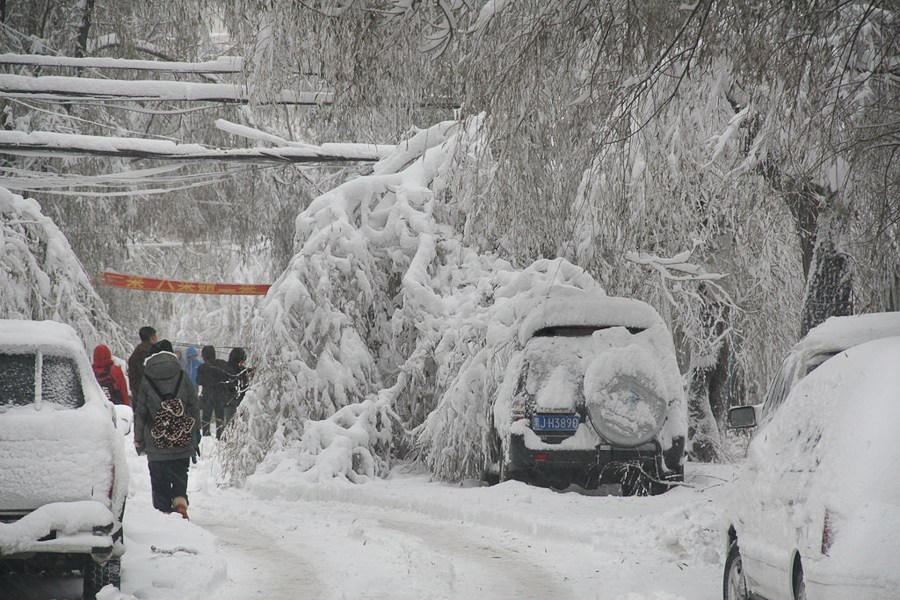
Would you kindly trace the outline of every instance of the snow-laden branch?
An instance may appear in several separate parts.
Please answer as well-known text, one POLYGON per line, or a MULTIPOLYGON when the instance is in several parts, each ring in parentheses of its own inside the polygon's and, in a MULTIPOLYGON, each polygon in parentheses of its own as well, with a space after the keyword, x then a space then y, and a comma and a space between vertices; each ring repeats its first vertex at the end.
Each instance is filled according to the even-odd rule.
MULTIPOLYGON (((209 101, 235 103, 248 103, 251 97, 245 85, 226 83, 205 83, 151 80, 115 80, 91 78, 52 76, 34 77, 0 73, 0 95, 19 97, 37 97, 61 100, 68 99, 93 99, 135 101, 209 101)), ((329 92, 310 92, 282 91, 266 101, 267 103, 317 106, 331 103, 333 94, 329 92)))
POLYGON ((668 258, 662 257, 649 253, 628 251, 624 255, 624 259, 637 264, 649 266, 658 271, 664 279, 678 281, 699 281, 703 280, 708 281, 718 280, 726 276, 725 274, 707 273, 702 266, 686 262, 691 258, 692 251, 685 251, 668 258), (685 275, 674 275, 672 271, 683 273, 685 275))
POLYGON ((306 150, 312 153, 330 153, 339 154, 359 150, 363 156, 369 156, 386 157, 396 149, 395 145, 348 143, 327 143, 320 145, 311 144, 304 142, 292 141, 264 131, 222 119, 216 119, 215 126, 219 129, 228 133, 254 141, 270 143, 279 146, 295 149, 306 150))
POLYGON ((52 319, 67 323, 75 329, 88 349, 99 343, 105 343, 119 353, 125 352, 128 346, 121 330, 112 320, 104 303, 95 290, 88 276, 62 232, 51 219, 42 213, 40 205, 34 200, 23 198, 0 186, 0 291, 0 318, 15 318, 39 320, 52 319))
POLYGON ((242 67, 242 58, 237 56, 223 56, 211 61, 194 62, 124 59, 100 57, 75 57, 28 54, 2 53, 0 57, 0 65, 23 65, 103 69, 114 69, 176 73, 201 73, 210 74, 241 73, 242 67))
POLYGON ((318 146, 306 144, 267 148, 250 148, 228 149, 210 148, 197 144, 181 144, 166 140, 81 135, 46 132, 0 131, 0 154, 53 156, 64 155, 90 155, 187 161, 210 160, 229 162, 272 163, 300 163, 318 165, 335 165, 371 163, 381 159, 386 153, 386 147, 372 144, 342 143, 328 143, 318 146))
MULTIPOLYGON (((702 266, 688 262, 694 250, 688 250, 667 258, 648 253, 629 251, 622 256, 627 261, 652 268, 659 275, 662 290, 670 304, 674 306, 678 304, 667 284, 690 281, 707 283, 711 288, 717 291, 722 298, 729 299, 728 293, 714 281, 724 278, 726 274, 708 273, 702 266)), ((681 291, 687 291, 681 287, 681 291)))

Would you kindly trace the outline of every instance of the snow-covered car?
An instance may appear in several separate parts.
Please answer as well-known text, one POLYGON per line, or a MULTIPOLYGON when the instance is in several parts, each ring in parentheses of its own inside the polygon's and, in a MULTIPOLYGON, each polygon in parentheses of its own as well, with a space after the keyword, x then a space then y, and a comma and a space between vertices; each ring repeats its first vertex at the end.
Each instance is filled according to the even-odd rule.
POLYGON ((113 407, 95 380, 84 346, 73 329, 67 325, 50 321, 0 320, 0 569, 29 572, 82 570, 84 577, 84 598, 92 598, 106 584, 120 585, 120 557, 124 553, 122 521, 129 477, 125 456, 123 431, 127 426, 127 406, 113 407))
POLYGON ((764 403, 734 407, 729 410, 728 419, 729 426, 733 428, 753 427, 767 421, 797 383, 825 361, 848 348, 873 340, 893 336, 900 336, 900 312, 886 312, 838 317, 832 317, 809 331, 788 353, 767 391, 764 403))
POLYGON ((728 551, 724 574, 724 599, 729 600, 760 598, 771 600, 811 598, 863 600, 897 598, 900 582, 897 563, 900 552, 900 440, 896 430, 900 414, 900 337, 890 337, 858 345, 827 360, 794 387, 750 444, 746 464, 736 479, 726 506, 728 551))
POLYGON ((626 495, 664 492, 671 482, 683 481, 683 456, 688 425, 685 394, 671 334, 658 313, 649 304, 628 298, 584 294, 548 298, 524 320, 518 335, 519 345, 509 363, 495 401, 492 414, 500 480, 514 479, 559 487, 575 484, 588 489, 610 485, 609 491, 626 495))

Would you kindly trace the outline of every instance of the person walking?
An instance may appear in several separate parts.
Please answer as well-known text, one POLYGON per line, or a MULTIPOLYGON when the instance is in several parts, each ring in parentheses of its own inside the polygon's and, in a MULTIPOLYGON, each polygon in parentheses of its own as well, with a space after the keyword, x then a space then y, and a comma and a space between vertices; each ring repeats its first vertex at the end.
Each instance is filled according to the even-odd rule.
POLYGON ((165 513, 176 512, 188 520, 188 497, 187 490, 189 462, 198 450, 200 416, 200 405, 196 390, 190 383, 177 359, 168 340, 162 340, 154 345, 154 352, 146 361, 143 377, 133 403, 134 415, 134 443, 138 454, 147 454, 152 492, 153 507, 165 513))
POLYGON ((225 423, 225 403, 231 397, 228 385, 230 378, 228 363, 216 357, 215 347, 208 345, 200 349, 203 362, 198 369, 198 382, 201 394, 203 415, 202 420, 202 436, 211 436, 210 425, 214 416, 215 420, 215 436, 220 440, 225 423))
POLYGON ((228 386, 228 397, 225 402, 224 415, 224 426, 227 426, 235 414, 238 406, 243 399, 245 393, 249 386, 249 380, 251 369, 245 366, 246 354, 244 348, 236 347, 231 350, 227 363, 227 371, 229 375, 228 386))
POLYGON ((198 356, 198 352, 196 348, 192 346, 189 346, 185 353, 184 368, 196 390, 198 387, 198 370, 201 364, 201 362, 198 356))
POLYGON ((153 348, 157 341, 157 331, 152 327, 146 326, 139 329, 140 342, 134 350, 128 360, 128 379, 131 395, 136 397, 144 372, 144 362, 153 352, 153 348))
POLYGON ((100 344, 94 348, 92 366, 95 377, 109 400, 115 404, 130 405, 128 387, 122 369, 112 361, 111 351, 106 345, 100 344))

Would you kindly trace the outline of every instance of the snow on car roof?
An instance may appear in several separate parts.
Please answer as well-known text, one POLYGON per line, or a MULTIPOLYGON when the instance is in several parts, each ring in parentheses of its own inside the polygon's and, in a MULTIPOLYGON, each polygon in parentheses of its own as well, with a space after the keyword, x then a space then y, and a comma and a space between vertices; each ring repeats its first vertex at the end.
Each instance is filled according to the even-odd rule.
POLYGON ((660 316, 648 303, 632 298, 601 296, 597 294, 574 289, 563 291, 554 290, 554 294, 542 300, 524 320, 519 332, 519 341, 523 344, 538 331, 547 327, 564 326, 622 326, 646 329, 658 325, 664 325, 660 316))
POLYGON ((53 321, 41 321, 14 319, 0 319, 0 349, 9 350, 26 350, 38 348, 52 348, 61 354, 76 356, 85 354, 84 346, 73 328, 69 325, 53 321))
POLYGON ((832 317, 814 328, 796 345, 795 350, 801 350, 805 353, 811 354, 844 350, 868 341, 885 337, 900 335, 900 312, 884 312, 838 317, 832 317))

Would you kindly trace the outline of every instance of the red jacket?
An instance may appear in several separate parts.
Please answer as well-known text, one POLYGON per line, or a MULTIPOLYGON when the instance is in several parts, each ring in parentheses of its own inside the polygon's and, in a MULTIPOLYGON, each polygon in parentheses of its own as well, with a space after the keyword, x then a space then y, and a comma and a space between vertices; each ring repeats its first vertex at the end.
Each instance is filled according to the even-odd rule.
POLYGON ((93 371, 99 382, 103 376, 108 372, 112 377, 114 388, 119 394, 122 399, 122 404, 126 405, 130 405, 128 390, 124 375, 120 367, 113 363, 111 353, 109 349, 106 345, 101 344, 94 349, 93 362, 93 371))

